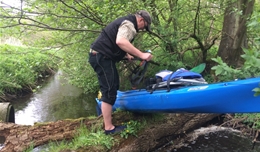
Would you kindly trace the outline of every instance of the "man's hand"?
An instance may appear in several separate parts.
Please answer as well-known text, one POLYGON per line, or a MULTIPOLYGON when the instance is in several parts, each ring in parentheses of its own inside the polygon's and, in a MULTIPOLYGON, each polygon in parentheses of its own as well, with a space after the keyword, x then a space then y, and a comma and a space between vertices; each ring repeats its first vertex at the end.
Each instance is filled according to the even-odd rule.
POLYGON ((153 57, 151 53, 142 53, 142 55, 140 57, 141 59, 146 61, 150 61, 152 58, 153 57))
POLYGON ((129 60, 127 61, 131 61, 135 58, 132 56, 131 56, 128 52, 125 57, 129 60))

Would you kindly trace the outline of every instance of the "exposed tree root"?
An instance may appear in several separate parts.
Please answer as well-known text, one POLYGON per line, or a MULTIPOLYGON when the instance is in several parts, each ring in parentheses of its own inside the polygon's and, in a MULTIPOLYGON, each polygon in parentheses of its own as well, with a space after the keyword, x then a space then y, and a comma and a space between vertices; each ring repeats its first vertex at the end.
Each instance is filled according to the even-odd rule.
MULTIPOLYGON (((230 127, 241 131, 242 134, 248 136, 250 138, 252 138, 253 148, 255 144, 256 143, 260 143, 259 138, 259 132, 260 130, 256 129, 253 129, 255 128, 249 126, 244 123, 245 120, 248 119, 248 116, 243 117, 239 118, 235 118, 234 116, 230 114, 226 114, 225 117, 226 121, 222 124, 220 126, 230 127)), ((254 122, 252 126, 255 126, 255 124, 254 122)), ((257 119, 256 121, 258 121, 257 119)))

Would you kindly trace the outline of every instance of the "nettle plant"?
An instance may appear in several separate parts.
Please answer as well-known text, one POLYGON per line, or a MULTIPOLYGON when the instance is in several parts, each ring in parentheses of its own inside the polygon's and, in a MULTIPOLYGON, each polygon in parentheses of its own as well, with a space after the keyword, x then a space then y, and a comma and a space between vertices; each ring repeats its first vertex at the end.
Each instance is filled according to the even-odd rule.
MULTIPOLYGON (((239 68, 236 69, 229 66, 225 63, 223 61, 220 57, 215 58, 211 59, 219 64, 218 65, 213 67, 212 66, 212 70, 215 70, 216 77, 217 75, 219 79, 219 81, 225 81, 229 80, 242 79, 256 77, 260 76, 260 66, 259 68, 260 62, 260 52, 259 50, 245 49, 243 50, 245 54, 241 55, 241 56, 245 61, 243 66, 239 68)), ((253 95, 257 96, 260 95, 260 88, 255 88, 252 90, 256 93, 253 95)))

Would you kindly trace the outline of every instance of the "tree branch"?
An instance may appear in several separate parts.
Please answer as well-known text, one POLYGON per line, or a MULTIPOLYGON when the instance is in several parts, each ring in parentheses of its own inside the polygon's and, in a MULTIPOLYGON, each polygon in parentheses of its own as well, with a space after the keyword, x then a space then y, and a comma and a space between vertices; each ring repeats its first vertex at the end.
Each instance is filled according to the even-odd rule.
MULTIPOLYGON (((70 6, 67 4, 62 0, 59 1, 67 7, 79 13, 83 16, 93 21, 94 22, 95 22, 100 25, 105 26, 105 24, 100 20, 98 21, 89 17, 80 11, 78 10, 74 7, 70 6)), ((94 16, 96 16, 92 14, 94 13, 90 13, 94 16)))
POLYGON ((194 29, 193 33, 195 36, 196 33, 197 25, 197 23, 198 25, 197 20, 200 21, 198 20, 200 9, 200 0, 198 0, 197 10, 196 13, 194 21, 194 27, 193 31, 194 29))

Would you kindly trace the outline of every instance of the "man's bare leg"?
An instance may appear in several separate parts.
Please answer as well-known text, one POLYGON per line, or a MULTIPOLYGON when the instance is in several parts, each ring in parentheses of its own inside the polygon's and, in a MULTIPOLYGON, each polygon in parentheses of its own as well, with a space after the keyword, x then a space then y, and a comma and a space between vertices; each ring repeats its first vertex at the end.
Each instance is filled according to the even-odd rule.
POLYGON ((105 130, 112 130, 116 127, 112 124, 112 105, 109 104, 105 102, 102 102, 101 107, 102 112, 104 121, 105 130))

